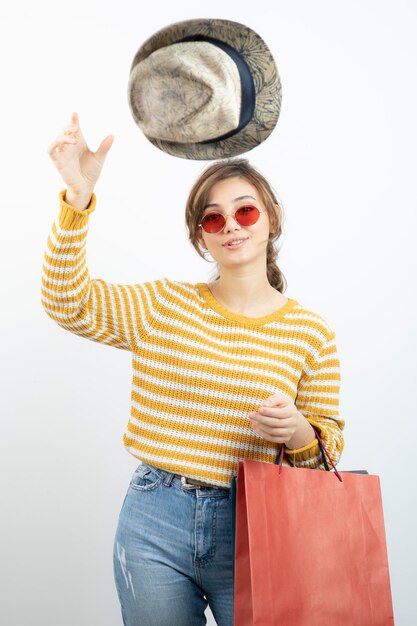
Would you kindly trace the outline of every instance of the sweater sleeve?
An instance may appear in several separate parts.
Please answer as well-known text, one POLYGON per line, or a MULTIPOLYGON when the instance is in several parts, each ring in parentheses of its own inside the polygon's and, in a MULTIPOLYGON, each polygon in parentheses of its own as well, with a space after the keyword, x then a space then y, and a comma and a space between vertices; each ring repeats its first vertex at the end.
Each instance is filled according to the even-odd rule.
MULTIPOLYGON (((344 445, 344 439, 342 433, 345 422, 339 415, 340 365, 335 342, 335 335, 332 331, 330 335, 320 348, 306 363, 299 382, 295 405, 311 425, 317 428, 327 451, 336 465, 340 459, 344 445)), ((291 464, 302 467, 325 469, 317 439, 302 448, 294 450, 286 449, 286 455, 291 464)))
POLYGON ((65 202, 65 189, 60 194, 60 211, 49 236, 44 257, 42 281, 42 304, 47 314, 63 328, 88 339, 122 349, 130 349, 140 341, 141 334, 147 331, 153 308, 150 295, 150 285, 122 285, 109 283, 99 279, 90 280, 86 259, 86 244, 89 216, 95 210, 96 198, 93 194, 90 204, 85 210, 76 209, 65 202))

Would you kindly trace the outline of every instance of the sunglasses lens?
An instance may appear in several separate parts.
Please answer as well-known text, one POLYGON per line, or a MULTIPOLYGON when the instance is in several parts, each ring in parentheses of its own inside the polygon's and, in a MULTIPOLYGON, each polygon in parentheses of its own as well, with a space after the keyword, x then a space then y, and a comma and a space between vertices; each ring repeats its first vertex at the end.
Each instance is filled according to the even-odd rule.
MULTIPOLYGON (((249 226, 255 224, 259 218, 260 212, 255 206, 242 206, 234 213, 234 219, 242 226, 249 226)), ((225 224, 225 217, 220 213, 213 212, 206 215, 202 220, 201 224, 206 233, 216 233, 221 231, 225 224)))
POLYGON ((225 220, 222 214, 218 213, 210 213, 203 218, 201 224, 204 230, 209 233, 215 233, 220 231, 224 226, 225 220))
POLYGON ((235 214, 235 218, 241 226, 247 226, 255 224, 259 217, 260 213, 256 207, 252 206, 245 206, 238 209, 235 214))

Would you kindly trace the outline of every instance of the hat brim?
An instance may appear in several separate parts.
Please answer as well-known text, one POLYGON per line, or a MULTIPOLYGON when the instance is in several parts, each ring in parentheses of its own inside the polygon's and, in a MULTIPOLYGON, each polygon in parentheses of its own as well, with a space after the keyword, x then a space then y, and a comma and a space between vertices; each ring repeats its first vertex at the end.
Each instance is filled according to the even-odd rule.
MULTIPOLYGON (((137 64, 159 48, 175 43, 188 36, 203 35, 221 40, 235 48, 248 64, 254 81, 256 96, 254 113, 249 123, 241 130, 227 139, 206 143, 178 143, 158 139, 145 135, 152 144, 171 155, 188 159, 209 160, 232 157, 249 151, 264 141, 274 129, 280 113, 282 94, 280 77, 272 54, 263 40, 255 31, 244 25, 233 21, 208 18, 210 19, 195 19, 178 22, 165 27, 154 34, 140 47, 133 60, 130 72, 137 64)), ((137 122, 132 104, 133 85, 129 84, 128 97, 132 114, 137 122)))

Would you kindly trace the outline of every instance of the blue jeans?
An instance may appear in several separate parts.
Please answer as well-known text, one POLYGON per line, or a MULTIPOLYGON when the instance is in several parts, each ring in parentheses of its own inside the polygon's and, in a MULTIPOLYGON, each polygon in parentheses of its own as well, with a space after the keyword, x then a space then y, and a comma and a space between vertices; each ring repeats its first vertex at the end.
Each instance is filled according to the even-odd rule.
POLYGON ((209 605, 218 626, 233 626, 233 581, 232 504, 230 489, 204 488, 182 484, 180 479, 169 472, 143 463, 134 471, 120 514, 115 537, 113 558, 115 582, 121 606, 124 626, 204 626, 207 622, 204 612, 209 605))

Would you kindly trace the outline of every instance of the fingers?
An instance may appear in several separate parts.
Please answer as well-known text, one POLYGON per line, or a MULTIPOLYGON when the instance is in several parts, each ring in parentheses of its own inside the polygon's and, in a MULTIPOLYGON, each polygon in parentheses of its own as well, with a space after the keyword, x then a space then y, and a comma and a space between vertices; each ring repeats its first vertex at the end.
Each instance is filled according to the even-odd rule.
POLYGON ((75 125, 70 125, 72 124, 65 126, 63 130, 63 134, 70 135, 74 135, 78 133, 80 129, 75 125))
POLYGON ((271 436, 276 436, 281 437, 285 436, 289 433, 291 436, 295 431, 295 425, 293 421, 288 419, 282 420, 275 420, 273 423, 262 420, 255 419, 251 419, 251 425, 254 431, 260 434, 267 434, 271 436))
POLYGON ((73 112, 71 116, 71 120, 70 124, 66 125, 63 130, 64 135, 65 134, 75 134, 79 132, 80 132, 80 128, 78 114, 73 112))
POLYGON ((292 419, 289 417, 273 417, 257 416, 257 414, 250 414, 250 420, 265 427, 272 428, 284 428, 288 427, 288 425, 292 423, 292 419))
POLYGON ((256 411, 249 413, 249 417, 259 419, 271 420, 282 419, 290 418, 293 414, 291 407, 264 407, 262 406, 256 411))
POLYGON ((285 443, 289 442, 293 434, 293 431, 280 431, 279 434, 275 434, 268 431, 265 431, 259 427, 253 430, 263 439, 279 444, 285 443))
POLYGON ((261 419, 251 418, 251 425, 255 433, 267 440, 279 443, 285 443, 292 437, 295 431, 295 427, 293 422, 291 419, 277 420, 266 420, 262 417, 261 419))
POLYGON ((57 136, 55 140, 51 144, 48 149, 48 154, 52 159, 58 153, 62 153, 67 145, 73 145, 77 143, 77 135, 80 131, 78 114, 75 111, 71 116, 71 122, 63 128, 62 134, 57 136))
POLYGON ((77 112, 73 112, 71 116, 71 124, 76 126, 79 130, 79 119, 78 114, 77 112))
POLYGON ((282 406, 287 404, 292 401, 282 393, 276 393, 268 398, 263 402, 263 406, 282 406))
POLYGON ((58 135, 55 141, 57 143, 63 143, 67 144, 68 143, 73 144, 77 143, 77 139, 74 137, 70 135, 66 134, 61 134, 63 135, 58 135))
POLYGON ((58 135, 55 140, 50 146, 48 150, 48 154, 52 157, 55 153, 59 152, 63 152, 66 145, 73 145, 77 143, 77 139, 73 136, 62 134, 64 135, 58 135))

